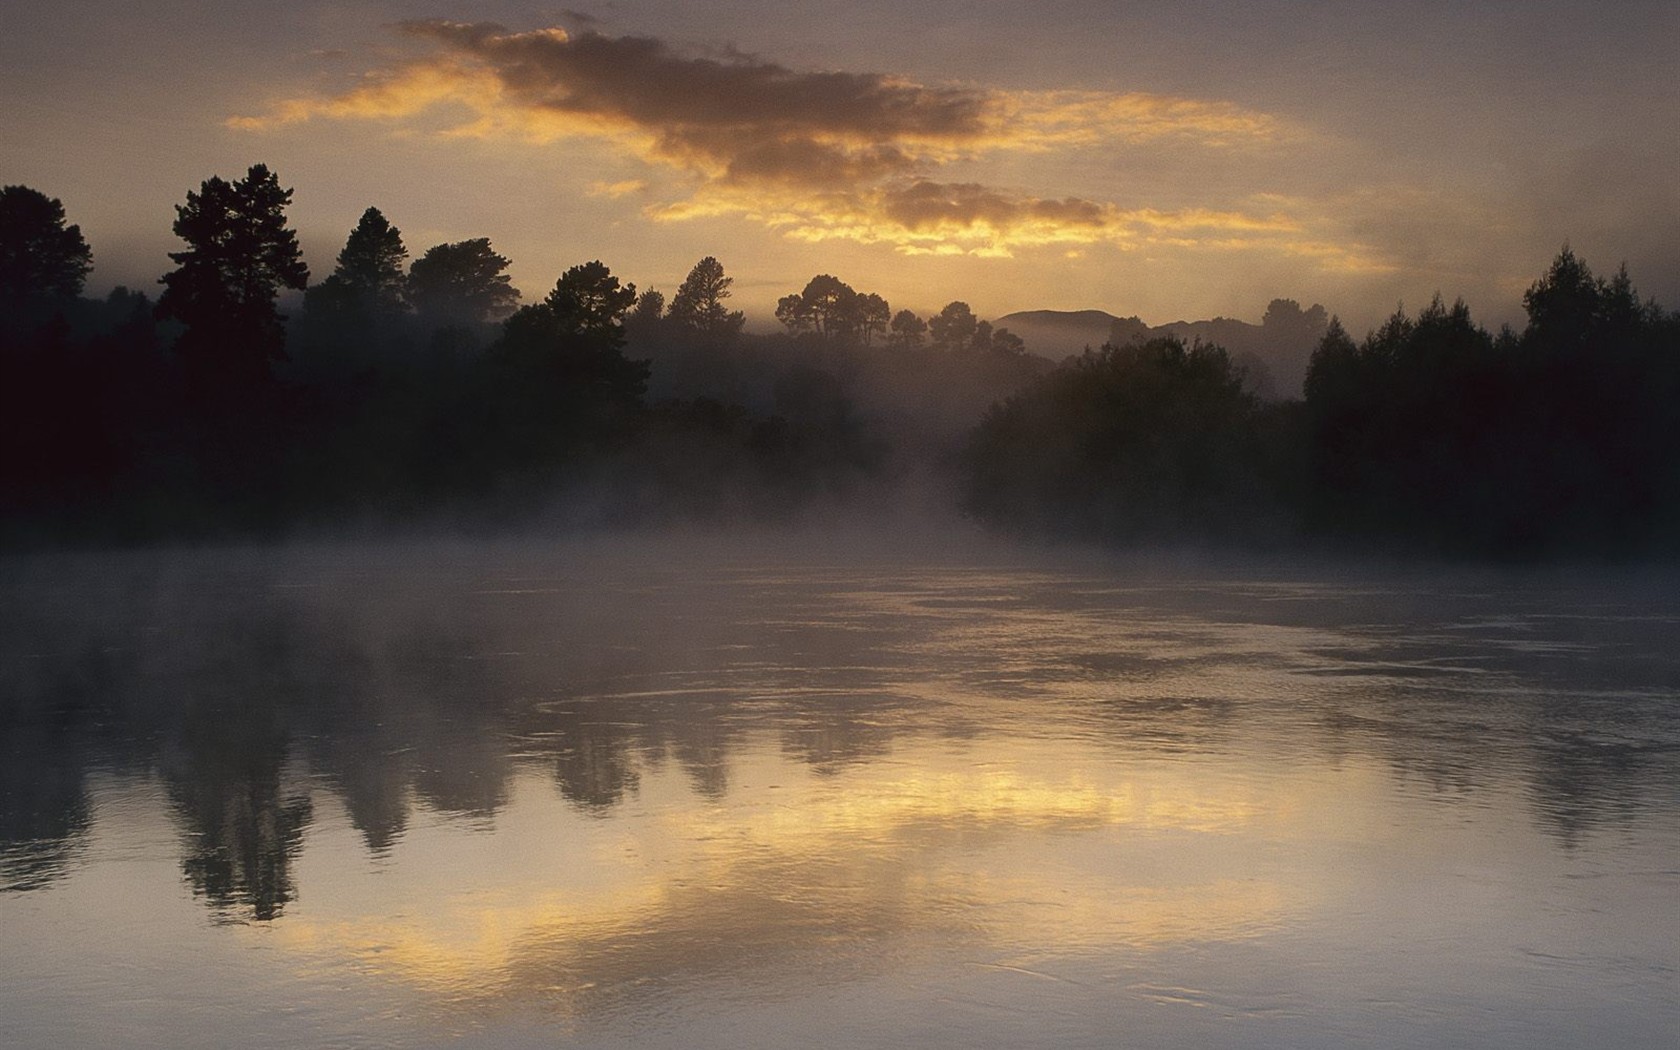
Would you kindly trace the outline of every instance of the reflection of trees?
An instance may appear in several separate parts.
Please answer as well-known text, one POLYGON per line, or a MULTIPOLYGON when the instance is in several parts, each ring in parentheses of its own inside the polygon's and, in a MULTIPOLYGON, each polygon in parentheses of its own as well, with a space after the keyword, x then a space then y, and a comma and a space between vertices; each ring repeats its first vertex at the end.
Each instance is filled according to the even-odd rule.
POLYGON ((694 790, 703 797, 714 800, 722 799, 727 793, 729 786, 728 754, 738 734, 722 722, 728 713, 726 705, 707 704, 684 712, 688 716, 673 722, 680 731, 672 742, 672 750, 687 775, 694 790))
POLYGON ((693 698, 675 700, 609 696, 568 702, 553 709, 528 713, 521 725, 532 751, 551 755, 555 782, 565 798, 582 808, 603 815, 637 790, 645 766, 672 757, 685 772, 695 792, 710 799, 722 798, 729 785, 728 757, 739 731, 726 724, 733 705, 693 698))
POLYGON ((324 752, 311 754, 311 763, 329 772, 328 778, 344 802, 352 823, 362 834, 369 849, 376 854, 387 853, 407 828, 409 812, 408 789, 412 774, 405 752, 393 748, 375 732, 363 731, 332 738, 324 752))
POLYGON ((1604 701, 1587 693, 1544 695, 1525 690, 1519 680, 1498 691, 1458 690, 1438 682, 1427 688, 1415 682, 1351 682, 1331 698, 1321 723, 1327 752, 1333 756, 1362 752, 1379 754, 1402 780, 1422 786, 1441 799, 1459 799, 1512 784, 1523 785, 1539 825, 1570 846, 1598 827, 1632 817, 1676 777, 1673 715, 1621 696, 1616 703, 1645 711, 1633 736, 1607 728, 1612 719, 1599 720, 1604 701))
POLYGON ((438 811, 482 818, 493 816, 507 801, 511 764, 503 741, 468 722, 450 722, 439 729, 457 729, 459 734, 444 732, 432 735, 428 726, 416 744, 416 763, 413 776, 416 795, 425 803, 438 811))
POLYGON ((310 800, 301 796, 283 797, 278 781, 253 768, 241 771, 229 770, 226 780, 201 775, 183 778, 171 786, 187 837, 182 869, 195 891, 220 908, 249 908, 252 917, 263 922, 274 919, 297 894, 289 867, 301 847, 302 833, 312 816, 310 800))
POLYGON ((1632 816, 1640 807, 1641 792, 1634 790, 1651 772, 1649 759, 1665 748, 1660 744, 1640 744, 1599 740, 1583 733, 1556 733, 1537 743, 1531 787, 1535 807, 1542 823, 1567 845, 1574 846, 1593 827, 1632 816))
POLYGON ((183 830, 182 870, 195 891, 220 909, 248 909, 251 917, 261 921, 273 920, 297 896, 290 865, 301 847, 302 834, 313 813, 308 797, 289 793, 281 783, 288 739, 275 727, 257 718, 222 717, 222 712, 205 711, 184 734, 178 749, 165 756, 162 771, 183 830))
POLYGON ((1570 845, 1599 825, 1629 818, 1680 776, 1675 764, 1680 729, 1672 704, 1680 670, 1671 653, 1670 599, 1630 586, 1603 587, 1595 582, 1496 587, 1483 594, 1441 594, 1426 589, 1382 596, 1386 609, 1339 610, 1351 622, 1384 622, 1390 626, 1345 632, 1342 643, 1302 653, 1322 665, 1303 669, 1326 682, 1320 723, 1330 752, 1367 751, 1381 755, 1400 776, 1448 799, 1513 784, 1524 785, 1539 825, 1570 845))
POLYGON ((611 724, 579 722, 571 726, 571 731, 555 737, 554 769, 557 783, 567 799, 587 809, 604 811, 616 805, 638 786, 640 777, 631 749, 635 738, 631 732, 611 724))
POLYGON ((78 842, 88 831, 89 809, 83 785, 82 759, 66 735, 46 726, 10 726, 0 721, 0 889, 32 889, 46 884, 62 873, 78 842))
POLYGON ((275 590, 264 575, 212 567, 186 580, 11 586, 0 627, 0 876, 12 887, 42 886, 58 876, 90 821, 83 783, 90 755, 113 770, 161 769, 184 845, 183 868, 196 891, 217 907, 273 919, 297 893, 291 867, 314 810, 304 783, 336 793, 371 851, 392 850, 411 824, 411 806, 488 819, 507 803, 516 771, 542 770, 571 805, 604 816, 614 813, 664 763, 675 763, 698 796, 721 800, 731 789, 731 764, 752 739, 827 774, 886 755, 905 726, 926 725, 932 701, 905 699, 944 665, 976 699, 1018 700, 1023 681, 1042 690, 1045 706, 1078 702, 1070 717, 1124 749, 1211 749, 1237 738, 1258 703, 1289 703, 1291 718, 1318 725, 1317 754, 1360 751, 1382 756, 1401 777, 1449 797, 1517 783, 1528 785, 1536 820, 1566 840, 1646 804, 1674 774, 1672 697, 1680 678, 1667 652, 1667 619, 1593 626, 1531 617, 1516 635, 1444 629, 1494 614, 1521 622, 1525 610, 1568 607, 1570 599, 1495 587, 1476 600, 1447 597, 1428 587, 1355 593, 1334 587, 1296 604, 1258 601, 1220 585, 1132 593, 1125 618, 1167 622, 1160 639, 1112 633, 1113 602, 1048 590, 1025 606, 1053 612, 1073 628, 1002 659, 1008 617, 930 601, 874 616, 866 602, 833 610, 817 579, 784 590, 744 577, 518 587, 473 596, 483 576, 440 584, 398 572, 335 577, 330 586, 275 590), (1300 629, 1298 648, 1270 649, 1275 631, 1300 629), (1248 682, 1270 682, 1278 696, 1242 693, 1248 682), (1232 641, 1245 622, 1265 627, 1248 642, 1232 641), (973 635, 963 625, 985 622, 998 629, 973 635))
POLYGON ((876 709, 888 705, 890 701, 859 697, 824 697, 824 702, 802 712, 783 733, 782 753, 801 759, 822 774, 833 774, 846 767, 886 753, 896 732, 875 718, 876 709))

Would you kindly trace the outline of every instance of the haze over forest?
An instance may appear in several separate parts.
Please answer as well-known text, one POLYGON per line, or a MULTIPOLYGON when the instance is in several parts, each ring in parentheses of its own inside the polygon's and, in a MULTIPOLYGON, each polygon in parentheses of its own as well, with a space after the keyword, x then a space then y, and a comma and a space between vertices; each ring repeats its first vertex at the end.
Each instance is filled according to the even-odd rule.
POLYGON ((472 21, 392 3, 223 6, 215 19, 183 0, 137 8, 100 0, 69 13, 25 3, 1 40, 8 235, 6 525, 12 538, 157 539, 362 523, 787 519, 828 507, 937 509, 992 528, 1122 541, 1373 542, 1475 551, 1644 550, 1661 542, 1674 510, 1673 313, 1680 291, 1676 123, 1657 118, 1680 85, 1674 5, 1636 2, 1610 21, 1561 2, 1456 10, 1416 4, 1057 3, 1031 10, 984 0, 961 14, 865 3, 839 32, 830 12, 748 0, 699 8, 665 2, 555 13, 517 0, 475 7, 472 21))
MULTIPOLYGON (((0 189, 0 346, 6 429, 0 477, 9 540, 154 541, 332 527, 603 527, 673 522, 767 523, 846 513, 879 521, 932 510, 1010 533, 1134 544, 1331 542, 1527 557, 1573 552, 1631 554, 1672 547, 1680 503, 1680 317, 1639 294, 1626 269, 1603 278, 1566 246, 1523 295, 1528 324, 1490 333, 1462 300, 1396 313, 1360 340, 1320 306, 1275 298, 1258 326, 1224 319, 1153 329, 1137 318, 1111 318, 1103 342, 1055 363, 957 298, 926 318, 824 272, 777 301, 778 335, 747 334, 722 262, 704 256, 669 297, 624 280, 598 259, 569 266, 542 299, 524 303, 488 237, 434 245, 412 259, 401 232, 374 206, 349 230, 332 272, 313 282, 287 215, 294 192, 263 164, 235 179, 210 176, 177 209, 178 250, 157 299, 120 287, 101 300, 81 297, 93 252, 58 200, 23 185, 0 189), (281 314, 281 292, 303 293, 295 318, 281 314)), ((1076 330, 1102 316, 1037 314, 1013 318, 1037 333, 1076 330)))

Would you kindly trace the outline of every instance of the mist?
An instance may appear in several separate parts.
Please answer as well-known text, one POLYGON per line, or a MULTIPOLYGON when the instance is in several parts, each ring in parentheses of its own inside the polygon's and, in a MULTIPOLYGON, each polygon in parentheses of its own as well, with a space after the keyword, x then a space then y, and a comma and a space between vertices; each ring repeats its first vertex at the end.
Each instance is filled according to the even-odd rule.
POLYGON ((595 259, 568 267, 540 299, 520 294, 488 237, 411 249, 377 207, 365 210, 328 275, 310 274, 285 217, 291 193, 263 165, 188 193, 162 292, 82 296, 92 253, 56 199, 6 187, 0 323, 0 930, 18 966, 0 974, 8 1046, 172 1045, 783 1046, 792 1030, 829 1045, 1108 1046, 1120 1030, 1159 1046, 1665 1046, 1672 1034, 1680 726, 1680 566, 1680 317, 1564 248, 1524 294, 1525 327, 1491 331, 1444 299, 1354 334, 1327 307, 1274 297, 1257 325, 1225 318, 1160 326, 1106 311, 984 319, 962 298, 923 316, 830 272, 788 281, 775 332, 748 332, 724 263, 705 256, 675 289, 647 289, 595 259))
POLYGON ((434 245, 412 259, 400 231, 375 207, 350 231, 333 272, 312 284, 285 216, 292 192, 260 164, 234 182, 212 177, 182 205, 175 229, 187 244, 158 299, 121 289, 98 301, 79 296, 92 254, 58 202, 24 186, 4 191, 20 238, 6 277, 3 343, 5 443, 0 458, 0 537, 11 547, 169 543, 305 536, 767 527, 843 521, 901 534, 914 521, 937 533, 976 528, 1036 541, 1353 550, 1517 559, 1668 557, 1680 527, 1680 429, 1670 408, 1680 393, 1680 318, 1640 294, 1625 269, 1606 279, 1566 247, 1523 296, 1528 325, 1489 333, 1461 301, 1398 312, 1359 340, 1321 305, 1274 298, 1258 326, 1225 318, 1155 327, 1104 312, 1016 314, 992 324, 958 298, 925 318, 825 273, 779 300, 780 333, 750 333, 730 302, 733 279, 715 257, 702 258, 670 296, 623 279, 598 259, 568 268, 541 300, 525 303, 487 237, 434 245), (1107 318, 1100 345, 1049 357, 1107 318), (221 229, 232 206, 261 217, 251 228, 221 229), (281 314, 282 292, 302 293, 291 317, 281 314))

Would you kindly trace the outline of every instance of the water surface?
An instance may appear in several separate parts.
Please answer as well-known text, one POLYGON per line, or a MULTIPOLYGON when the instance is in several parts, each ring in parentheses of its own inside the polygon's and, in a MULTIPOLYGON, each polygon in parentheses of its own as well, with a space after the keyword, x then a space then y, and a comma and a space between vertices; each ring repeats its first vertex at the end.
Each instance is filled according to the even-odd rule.
POLYGON ((1371 568, 1109 560, 842 558, 829 550, 649 544, 356 547, 16 559, 5 564, 0 683, 0 1044, 9 1047, 627 1046, 1670 1047, 1680 1021, 1680 594, 1673 573, 1371 568))

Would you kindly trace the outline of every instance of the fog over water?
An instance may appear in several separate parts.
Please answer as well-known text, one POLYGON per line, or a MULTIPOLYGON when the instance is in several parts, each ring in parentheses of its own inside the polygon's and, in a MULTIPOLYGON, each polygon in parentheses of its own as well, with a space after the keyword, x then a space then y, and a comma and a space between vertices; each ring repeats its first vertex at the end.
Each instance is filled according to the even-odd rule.
POLYGON ((1185 554, 1106 557, 908 531, 426 542, 15 556, 0 562, 0 1038, 5 1047, 636 1046, 1665 1047, 1680 1022, 1680 580, 1673 568, 1495 568, 1185 554))

